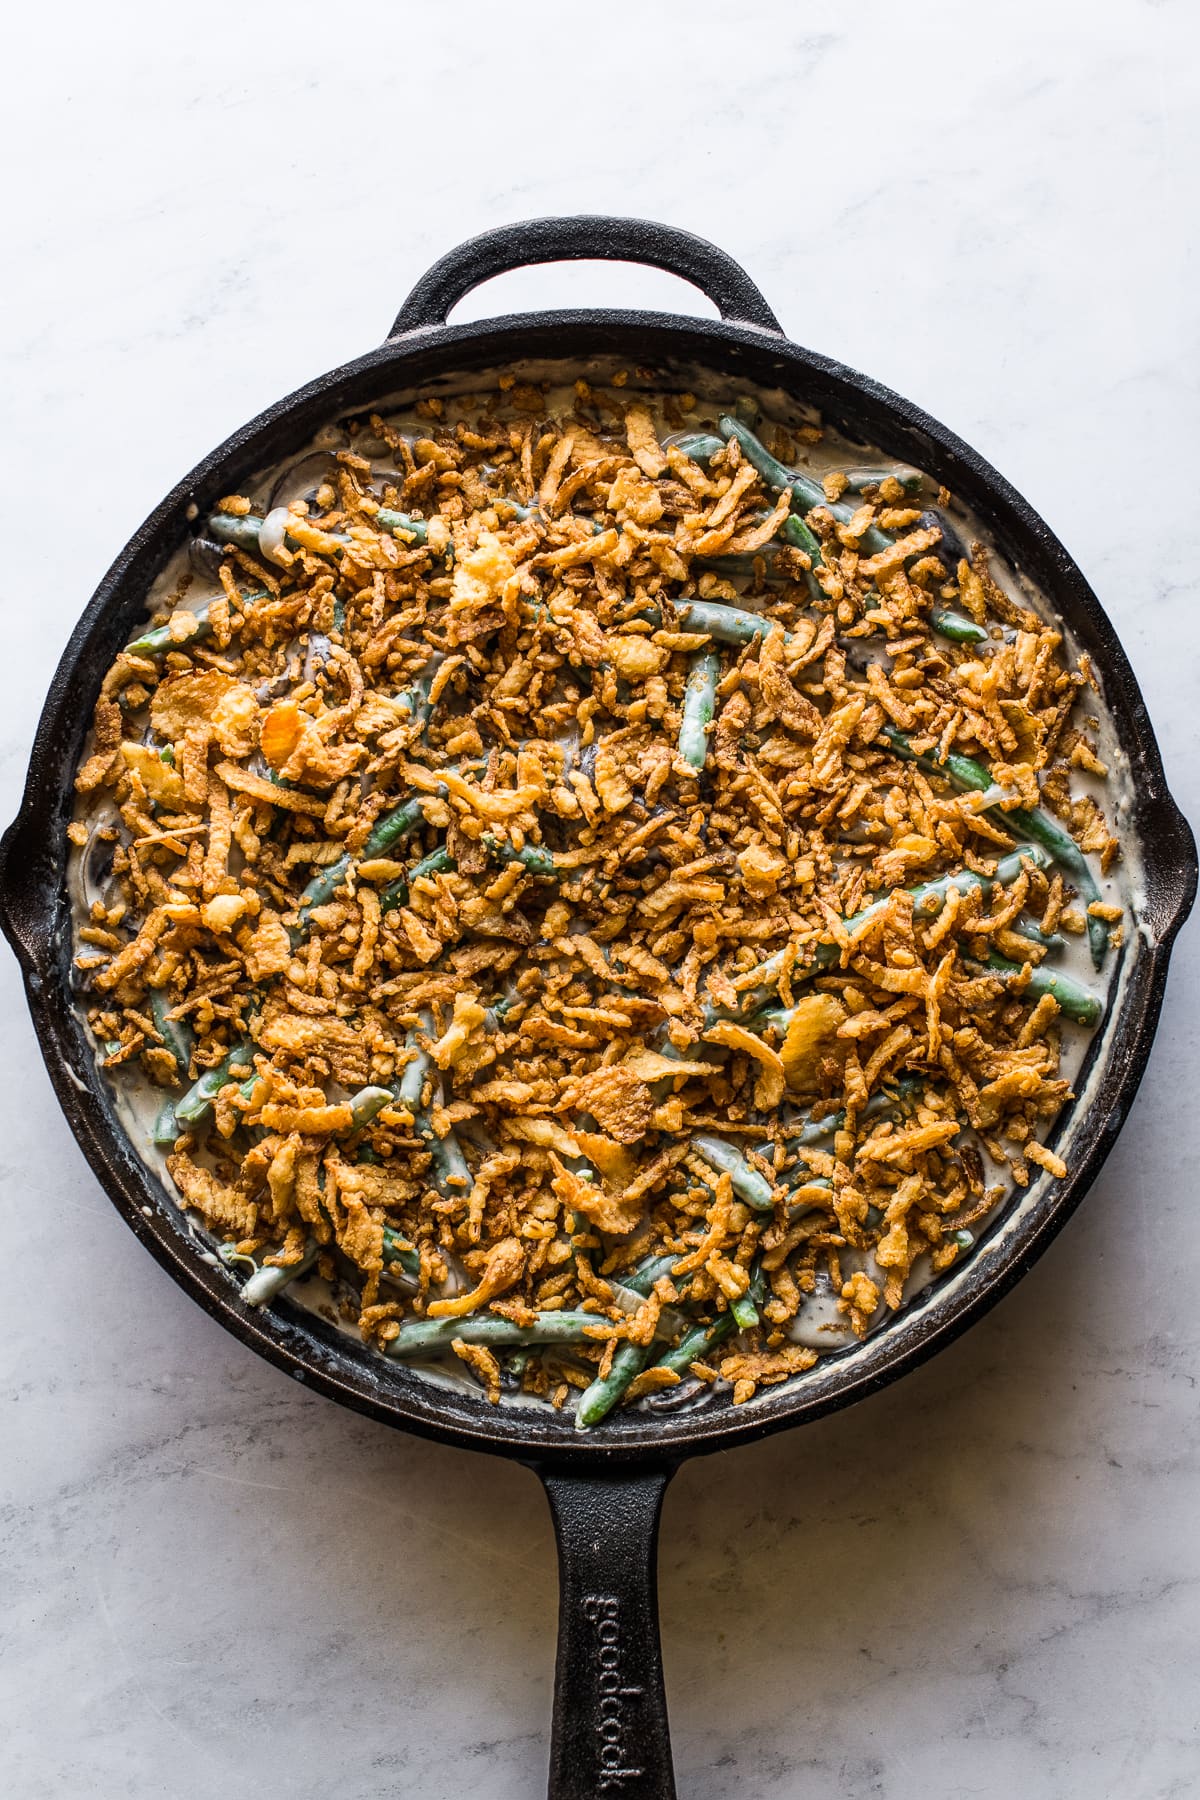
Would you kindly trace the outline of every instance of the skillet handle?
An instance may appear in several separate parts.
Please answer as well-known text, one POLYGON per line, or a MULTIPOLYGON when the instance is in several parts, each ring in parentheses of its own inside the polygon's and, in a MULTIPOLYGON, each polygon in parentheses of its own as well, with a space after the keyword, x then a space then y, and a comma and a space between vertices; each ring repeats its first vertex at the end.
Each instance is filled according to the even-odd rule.
POLYGON ((548 1795, 550 1800, 594 1800, 602 1794, 624 1795, 627 1800, 676 1800, 659 1637, 656 1580, 658 1526, 663 1495, 674 1468, 655 1467, 575 1476, 537 1470, 547 1491, 559 1552, 560 1604, 548 1795))
POLYGON ((26 804, 0 840, 0 925, 30 982, 41 982, 52 961, 55 921, 53 905, 47 905, 47 891, 53 878, 45 865, 48 861, 33 832, 26 804))
POLYGON ((537 219, 502 226, 467 240, 435 263, 411 290, 388 335, 390 340, 412 331, 445 324, 451 308, 471 290, 492 277, 527 265, 576 260, 608 260, 646 264, 680 276, 701 290, 717 307, 721 317, 782 336, 781 326, 756 285, 734 259, 709 241, 683 230, 652 221, 595 215, 537 219))

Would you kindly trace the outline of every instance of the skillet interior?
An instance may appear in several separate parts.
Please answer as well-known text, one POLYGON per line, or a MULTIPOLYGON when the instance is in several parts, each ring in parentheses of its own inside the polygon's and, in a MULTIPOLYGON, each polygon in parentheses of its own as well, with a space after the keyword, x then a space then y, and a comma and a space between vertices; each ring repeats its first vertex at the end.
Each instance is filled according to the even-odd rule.
POLYGON ((1196 890, 1192 837, 1167 790, 1154 737, 1134 676, 1106 617, 1075 564, 1031 508, 970 449, 911 405, 857 374, 755 327, 653 314, 577 311, 417 330, 302 389, 239 431, 188 476, 145 523, 105 577, 65 651, 41 720, 21 815, 4 839, 1 884, 6 929, 24 965, 30 1004, 48 1069, 75 1135, 120 1212, 155 1256, 209 1313, 270 1360, 338 1400, 387 1423, 480 1449, 525 1456, 549 1467, 660 1462, 735 1444, 850 1403, 904 1373, 962 1331, 1028 1270, 1084 1196, 1119 1131, 1146 1063, 1161 1003, 1170 945, 1196 890), (693 1415, 619 1414, 587 1438, 551 1409, 497 1408, 384 1361, 285 1299, 266 1315, 244 1307, 227 1272, 213 1266, 120 1127, 70 991, 71 924, 64 880, 72 779, 101 678, 145 611, 145 593, 164 563, 218 496, 300 449, 330 419, 415 389, 463 388, 482 370, 529 361, 565 360, 575 374, 592 357, 651 367, 666 378, 700 367, 734 388, 780 389, 818 410, 845 434, 935 475, 974 513, 1006 562, 1042 593, 1097 668, 1129 772, 1131 804, 1120 825, 1127 856, 1141 874, 1138 929, 1131 932, 1108 1020, 1094 1040, 1078 1084, 1090 1101, 1067 1114, 1055 1141, 1070 1143, 1071 1176, 1059 1184, 1044 1176, 997 1220, 960 1272, 941 1279, 868 1341, 736 1410, 724 1399, 693 1415))

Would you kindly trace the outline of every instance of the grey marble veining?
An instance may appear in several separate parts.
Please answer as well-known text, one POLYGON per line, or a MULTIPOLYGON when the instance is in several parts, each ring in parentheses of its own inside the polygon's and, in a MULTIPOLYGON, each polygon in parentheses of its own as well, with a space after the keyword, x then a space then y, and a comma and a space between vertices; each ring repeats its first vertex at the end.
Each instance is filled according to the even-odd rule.
MULTIPOLYGON (((639 6, 412 9, 214 2, 200 15, 130 3, 101 8, 24 9, 7 31, 5 235, 11 258, 3 332, 6 703, 0 726, 0 812, 12 816, 40 700, 69 629, 111 556, 179 474, 244 418, 310 375, 378 341, 415 276, 451 243, 496 221, 554 211, 631 211, 699 229, 743 259, 792 335, 877 375, 948 421, 1028 494, 1084 565, 1128 646, 1184 810, 1200 818, 1200 667, 1194 630, 1199 13, 1187 0, 1013 0, 1001 10, 945 2, 639 6)), ((543 1784, 556 1608, 550 1527, 532 1475, 382 1431, 309 1394, 240 1348, 186 1300, 120 1224, 74 1146, 41 1069, 10 958, 0 961, 4 1111, 0 1196, 7 1259, 0 1351, 0 1792, 14 1800, 179 1800, 537 1794, 543 1784)), ((762 1445, 688 1466, 667 1494, 662 1551, 663 1632, 680 1788, 685 1800, 952 1799, 1184 1800, 1200 1791, 1200 1428, 1193 1122, 1200 1057, 1196 929, 1182 937, 1152 1064, 1118 1147, 1076 1221, 1010 1299, 932 1365, 852 1412, 762 1445)), ((470 298, 461 314, 584 300, 676 306, 685 290, 648 271, 573 268, 524 272, 470 298)))

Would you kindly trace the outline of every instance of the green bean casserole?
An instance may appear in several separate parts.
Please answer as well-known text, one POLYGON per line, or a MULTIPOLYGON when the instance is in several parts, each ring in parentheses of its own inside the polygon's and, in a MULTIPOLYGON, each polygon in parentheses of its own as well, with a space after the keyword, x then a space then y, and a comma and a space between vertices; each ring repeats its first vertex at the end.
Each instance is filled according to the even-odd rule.
POLYGON ((1017 583, 950 519, 951 497, 910 467, 863 465, 820 423, 775 423, 753 399, 702 402, 642 370, 565 388, 506 376, 487 391, 344 421, 198 525, 153 618, 106 675, 76 788, 77 968, 88 1024, 117 1094, 158 1094, 147 1143, 197 1230, 253 1306, 300 1298, 378 1350, 501 1396, 572 1407, 582 1430, 619 1407, 741 1402, 860 1339, 965 1256, 1006 1197, 1067 1167, 1045 1141, 1071 1097, 1068 1062, 1103 1012, 1102 970, 1121 938, 1094 683, 1017 583))

